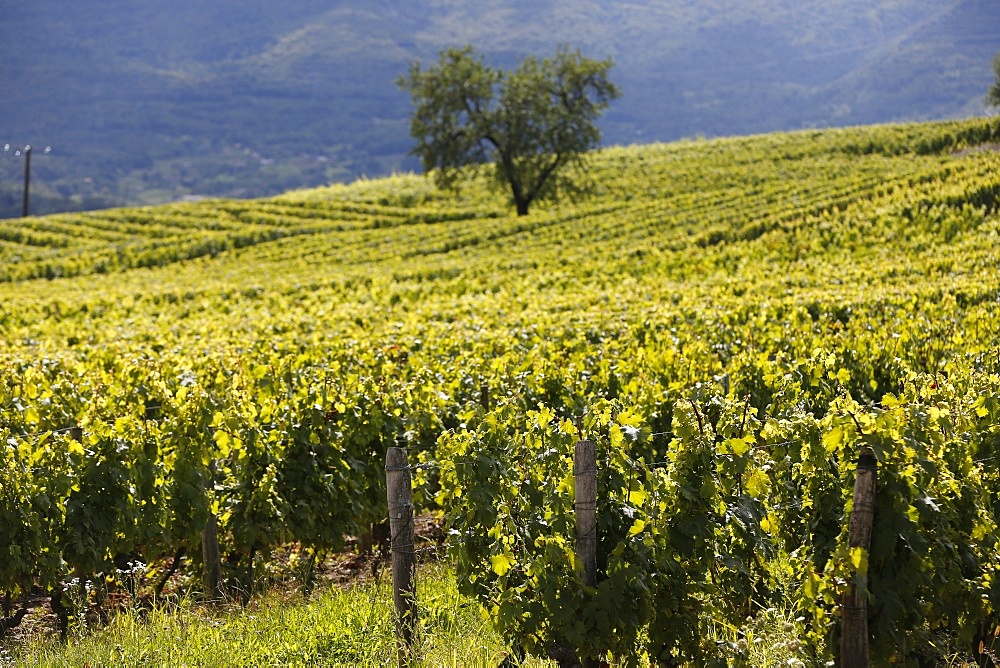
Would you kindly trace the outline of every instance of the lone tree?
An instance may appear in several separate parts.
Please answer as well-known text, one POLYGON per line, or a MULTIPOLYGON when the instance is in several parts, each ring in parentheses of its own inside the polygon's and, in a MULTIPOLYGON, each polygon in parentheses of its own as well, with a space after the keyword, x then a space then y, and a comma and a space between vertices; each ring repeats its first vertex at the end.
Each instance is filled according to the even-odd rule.
POLYGON ((420 158, 425 170, 433 171, 438 187, 454 188, 463 173, 469 175, 491 164, 497 186, 510 192, 518 215, 525 215, 532 202, 580 190, 570 172, 584 166, 584 154, 598 145, 601 134, 594 121, 612 100, 620 96, 620 90, 607 78, 613 62, 585 58, 577 51, 560 48, 552 59, 525 58, 514 71, 502 71, 485 65, 482 58, 470 47, 442 50, 438 65, 423 71, 418 61, 412 63, 408 74, 397 79, 398 86, 412 94, 415 110, 411 120, 411 134, 418 142, 412 153, 420 158))
POLYGON ((993 61, 993 69, 997 76, 997 80, 991 88, 987 96, 987 104, 995 106, 1000 106, 1000 52, 998 52, 993 61))

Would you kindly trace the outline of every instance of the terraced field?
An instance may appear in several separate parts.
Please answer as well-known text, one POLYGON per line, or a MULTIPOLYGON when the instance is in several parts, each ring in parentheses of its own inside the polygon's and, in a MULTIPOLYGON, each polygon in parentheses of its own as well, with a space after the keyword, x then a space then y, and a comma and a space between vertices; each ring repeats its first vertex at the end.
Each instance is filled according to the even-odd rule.
POLYGON ((996 625, 1000 594, 996 525, 1000 418, 1000 153, 974 149, 1000 140, 1000 121, 976 121, 836 130, 610 149, 593 155, 590 196, 518 216, 477 181, 456 194, 436 191, 428 178, 405 175, 251 201, 216 201, 0 221, 0 496, 0 589, 13 601, 43 590, 63 609, 62 583, 72 576, 102 581, 124 557, 164 565, 182 549, 196 555, 206 521, 216 517, 231 579, 249 590, 277 547, 292 545, 309 555, 335 549, 385 517, 385 448, 405 444, 420 463, 416 491, 420 510, 447 513, 460 579, 514 642, 539 655, 555 640, 591 654, 700 665, 718 654, 705 629, 721 619, 742 619, 790 597, 798 608, 801 637, 817 662, 833 653, 844 585, 862 569, 871 580, 873 653, 883 661, 915 659, 933 633, 947 633, 971 653, 996 625), (596 438, 606 473, 600 544, 602 589, 586 589, 573 569, 571 485, 563 482, 575 440, 596 438), (855 459, 869 447, 882 465, 875 541, 863 556, 846 544, 855 459), (617 627, 598 613, 617 600, 617 627), (576 591, 574 600, 546 599, 546 591, 576 591))

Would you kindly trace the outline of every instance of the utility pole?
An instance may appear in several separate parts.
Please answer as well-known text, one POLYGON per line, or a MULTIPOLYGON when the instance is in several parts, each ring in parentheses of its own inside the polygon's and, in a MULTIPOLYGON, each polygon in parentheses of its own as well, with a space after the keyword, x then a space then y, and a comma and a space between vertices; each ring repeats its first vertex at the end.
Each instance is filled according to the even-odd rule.
POLYGON ((28 217, 29 213, 29 199, 30 177, 30 169, 31 149, 31 145, 26 145, 24 149, 25 162, 24 179, 23 200, 22 217, 28 217))
MULTIPOLYGON (((13 157, 20 157, 23 153, 25 161, 24 168, 23 198, 22 207, 22 217, 27 217, 30 213, 30 182, 32 149, 31 145, 25 145, 23 149, 13 149, 13 157)), ((3 152, 5 155, 12 150, 11 144, 3 144, 3 152)), ((46 146, 43 153, 47 154, 51 152, 51 146, 46 146)))

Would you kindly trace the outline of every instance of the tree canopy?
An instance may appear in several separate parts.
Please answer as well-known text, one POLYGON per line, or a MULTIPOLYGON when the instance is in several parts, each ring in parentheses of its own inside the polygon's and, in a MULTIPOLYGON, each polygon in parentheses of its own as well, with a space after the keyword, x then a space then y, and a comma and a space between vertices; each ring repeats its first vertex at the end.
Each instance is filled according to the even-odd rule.
POLYGON ((411 64, 408 74, 399 77, 397 84, 412 95, 414 107, 410 131, 418 143, 411 153, 419 157, 425 170, 432 172, 439 187, 455 188, 459 179, 483 168, 491 168, 497 187, 508 189, 519 216, 527 213, 532 201, 556 198, 562 193, 579 191, 586 152, 599 145, 601 134, 595 121, 612 100, 621 95, 608 76, 613 62, 593 60, 563 46, 552 58, 525 57, 515 70, 505 71, 488 66, 471 46, 442 50, 438 64, 423 71, 418 60, 411 64))
POLYGON ((990 90, 987 97, 987 103, 994 106, 1000 106, 1000 53, 999 51, 993 61, 993 68, 998 80, 993 85, 990 90))

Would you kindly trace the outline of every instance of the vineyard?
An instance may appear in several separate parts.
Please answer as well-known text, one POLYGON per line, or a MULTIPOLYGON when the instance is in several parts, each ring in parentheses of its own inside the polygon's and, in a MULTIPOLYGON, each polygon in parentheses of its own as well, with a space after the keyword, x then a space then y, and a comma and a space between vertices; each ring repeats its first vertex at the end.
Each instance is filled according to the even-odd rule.
POLYGON ((246 592, 282 545, 322 557, 386 518, 385 455, 390 446, 409 449, 417 513, 443 511, 460 585, 524 653, 545 657, 558 645, 621 665, 738 665, 743 647, 716 642, 712 625, 734 624, 791 599, 804 654, 819 665, 836 658, 844 592, 865 581, 873 663, 917 666, 937 643, 949 642, 985 665, 1000 665, 1000 265, 1000 119, 957 122, 833 130, 610 149, 593 155, 592 196, 519 217, 478 181, 456 194, 440 192, 425 177, 403 175, 249 201, 227 200, 0 221, 0 585, 6 631, 29 598, 44 593, 65 629, 75 618, 68 583, 94 582, 93 600, 126 582, 127 563, 173 564, 199 572, 206 524, 217 526, 226 586, 246 592), (574 543, 572 448, 581 438, 596 442, 598 461, 598 583, 585 585, 574 543), (878 484, 870 549, 849 546, 848 532, 857 462, 867 448, 877 459, 878 484))

